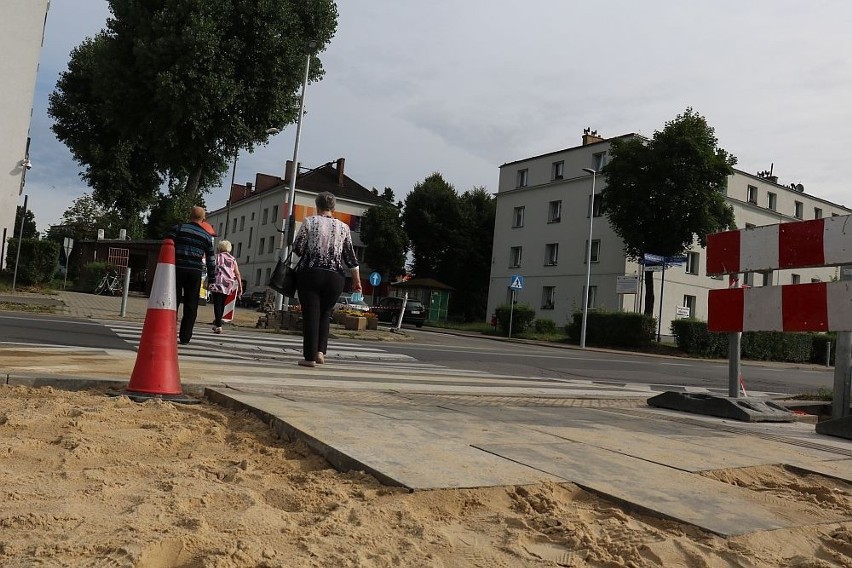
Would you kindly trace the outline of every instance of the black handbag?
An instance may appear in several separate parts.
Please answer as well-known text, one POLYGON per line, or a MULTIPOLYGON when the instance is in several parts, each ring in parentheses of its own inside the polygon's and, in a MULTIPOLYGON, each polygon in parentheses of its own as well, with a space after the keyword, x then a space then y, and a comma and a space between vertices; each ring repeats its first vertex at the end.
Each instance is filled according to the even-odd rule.
POLYGON ((295 297, 297 286, 297 280, 298 262, 296 267, 291 266, 292 250, 285 259, 279 259, 271 275, 268 286, 277 292, 288 297, 295 297))

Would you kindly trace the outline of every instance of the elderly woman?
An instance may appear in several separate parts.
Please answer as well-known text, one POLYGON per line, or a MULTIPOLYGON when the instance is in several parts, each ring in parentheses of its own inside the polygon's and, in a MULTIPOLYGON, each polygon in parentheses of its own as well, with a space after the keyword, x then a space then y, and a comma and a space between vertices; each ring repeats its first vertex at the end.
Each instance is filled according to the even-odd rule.
POLYGON ((215 278, 210 279, 209 290, 214 309, 214 315, 213 332, 217 334, 222 333, 222 321, 225 303, 228 295, 235 291, 238 298, 242 291, 242 278, 235 258, 231 255, 232 245, 228 240, 221 240, 217 246, 215 278))
POLYGON ((297 284, 298 295, 302 307, 303 329, 303 359, 298 364, 309 368, 323 363, 327 349, 331 313, 344 287, 346 267, 351 271, 354 291, 362 292, 358 263, 352 243, 349 227, 333 217, 336 201, 334 195, 328 192, 322 192, 315 199, 317 214, 305 219, 293 244, 293 251, 300 257, 297 284))

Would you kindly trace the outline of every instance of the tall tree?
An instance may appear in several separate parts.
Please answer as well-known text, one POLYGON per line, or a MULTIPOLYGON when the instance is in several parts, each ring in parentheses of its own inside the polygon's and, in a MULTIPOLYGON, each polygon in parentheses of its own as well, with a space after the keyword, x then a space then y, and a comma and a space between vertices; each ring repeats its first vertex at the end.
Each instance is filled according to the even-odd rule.
MULTIPOLYGON (((226 171, 228 162, 239 149, 252 149, 268 140, 267 128, 294 123, 298 113, 300 91, 309 44, 312 54, 323 51, 336 31, 337 9, 333 0, 173 0, 108 0, 112 14, 104 31, 72 51, 68 72, 63 73, 50 100, 49 114, 55 119, 54 132, 71 150, 76 160, 85 168, 84 177, 96 188, 98 202, 138 213, 156 200, 159 182, 176 180, 184 187, 189 201, 195 201, 226 171)), ((324 73, 319 59, 312 55, 310 81, 319 80, 324 73)))
POLYGON ((433 173, 415 186, 406 198, 402 218, 404 229, 409 239, 413 256, 413 272, 418 277, 443 278, 443 271, 451 254, 460 241, 458 237, 462 219, 459 197, 453 186, 446 182, 440 173, 433 173))
MULTIPOLYGON (((707 234, 735 227, 733 212, 724 200, 727 177, 732 174, 737 158, 720 148, 714 130, 701 115, 689 108, 668 123, 649 140, 634 137, 613 139, 610 148, 611 161, 602 171, 607 180, 602 195, 605 213, 617 234, 623 239, 627 257, 640 261, 645 253, 667 256, 682 255, 697 241, 703 246, 707 234)), ((653 272, 645 272, 645 314, 653 315, 654 303, 653 272)))
POLYGON ((460 238, 457 253, 450 258, 455 259, 455 265, 451 267, 448 283, 454 287, 453 300, 450 305, 450 314, 466 321, 484 321, 486 317, 488 293, 489 289, 496 207, 496 199, 483 187, 477 187, 461 195, 460 200, 462 219, 460 238))
POLYGON ((61 226, 51 229, 48 236, 56 241, 60 236, 69 236, 80 240, 93 239, 97 238, 97 231, 102 228, 108 238, 118 238, 121 229, 125 229, 130 238, 141 238, 143 229, 141 220, 138 216, 129 218, 125 218, 113 210, 106 209, 96 202, 91 195, 83 195, 73 201, 71 206, 63 213, 61 226))
POLYGON ((17 238, 21 236, 21 223, 23 223, 23 238, 25 239, 38 238, 38 233, 33 211, 28 208, 25 214, 23 207, 19 205, 16 210, 16 215, 13 234, 8 236, 11 237, 17 238))
POLYGON ((364 261, 373 269, 384 275, 387 280, 404 273, 405 256, 408 246, 408 239, 402 228, 399 210, 390 203, 386 205, 374 206, 367 210, 361 219, 360 237, 366 248, 364 261))

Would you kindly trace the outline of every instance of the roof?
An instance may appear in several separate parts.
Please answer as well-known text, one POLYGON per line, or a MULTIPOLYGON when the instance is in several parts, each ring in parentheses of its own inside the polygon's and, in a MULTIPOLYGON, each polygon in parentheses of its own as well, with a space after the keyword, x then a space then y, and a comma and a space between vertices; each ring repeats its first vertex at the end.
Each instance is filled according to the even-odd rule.
POLYGON ((608 138, 586 144, 582 144, 572 147, 550 152, 505 163, 499 167, 500 168, 536 159, 561 153, 568 151, 575 150, 580 148, 589 147, 600 144, 609 143, 614 139, 637 137, 643 137, 635 132, 621 135, 608 138))
POLYGON ((406 281, 394 283, 391 283, 391 286, 399 288, 425 288, 447 290, 454 290, 454 288, 431 278, 413 278, 406 281))
POLYGON ((357 201, 361 201, 377 205, 388 205, 389 202, 344 174, 342 178, 342 185, 338 185, 338 172, 333 161, 300 174, 296 182, 297 189, 318 193, 327 191, 339 198, 357 201))

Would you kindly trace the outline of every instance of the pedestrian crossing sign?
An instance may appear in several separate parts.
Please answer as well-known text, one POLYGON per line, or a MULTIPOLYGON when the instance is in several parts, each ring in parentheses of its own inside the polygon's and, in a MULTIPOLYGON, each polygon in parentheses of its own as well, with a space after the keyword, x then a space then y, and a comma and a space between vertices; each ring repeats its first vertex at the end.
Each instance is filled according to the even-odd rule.
POLYGON ((519 275, 512 275, 510 278, 510 283, 509 288, 513 290, 522 290, 524 286, 523 276, 519 275))

